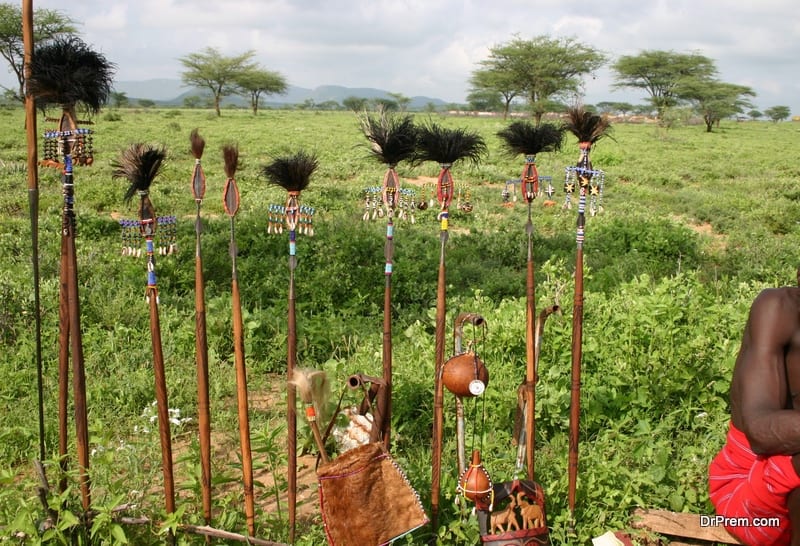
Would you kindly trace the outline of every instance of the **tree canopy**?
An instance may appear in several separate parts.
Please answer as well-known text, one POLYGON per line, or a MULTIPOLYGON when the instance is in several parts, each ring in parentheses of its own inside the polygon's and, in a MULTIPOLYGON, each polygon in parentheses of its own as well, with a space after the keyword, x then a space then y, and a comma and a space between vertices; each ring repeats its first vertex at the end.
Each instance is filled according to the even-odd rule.
POLYGON ((507 106, 516 95, 525 96, 538 125, 547 109, 548 101, 555 99, 572 99, 581 94, 584 76, 593 72, 605 64, 606 56, 597 50, 572 38, 552 38, 542 35, 526 41, 518 36, 510 41, 491 48, 489 58, 480 62, 481 68, 473 72, 472 83, 475 89, 491 89, 503 95, 507 106))
POLYGON ((285 93, 288 87, 286 80, 282 75, 274 71, 258 68, 253 68, 242 72, 235 76, 234 80, 236 84, 240 89, 240 93, 250 98, 251 102, 251 108, 255 116, 258 112, 260 96, 263 94, 281 94, 285 93))
POLYGON ((697 80, 711 81, 716 76, 717 70, 712 60, 698 53, 678 53, 673 51, 645 50, 636 55, 621 56, 612 66, 615 76, 614 88, 633 88, 645 90, 649 95, 649 100, 657 112, 658 119, 662 119, 666 109, 677 105, 681 99, 679 92, 681 86, 688 81, 697 80))
POLYGON ((757 95, 752 89, 746 86, 723 82, 713 79, 696 78, 683 80, 677 88, 677 92, 679 96, 693 104, 698 113, 702 116, 705 123, 707 132, 711 132, 714 125, 723 119, 734 115, 744 113, 746 108, 752 108, 752 104, 747 98, 757 95))
POLYGON ((765 115, 774 122, 778 122, 787 119, 791 114, 791 110, 788 106, 784 106, 773 106, 765 109, 764 114, 765 115))
MULTIPOLYGON (((0 3, 0 55, 5 59, 18 81, 18 90, 10 90, 16 100, 24 102, 24 47, 22 29, 22 10, 20 4, 0 3)), ((35 9, 33 15, 34 27, 33 31, 35 45, 41 45, 56 38, 76 34, 75 22, 59 11, 47 9, 35 9)))
POLYGON ((222 97, 237 94, 241 90, 238 79, 248 73, 258 70, 257 64, 252 60, 255 54, 252 50, 233 56, 223 56, 216 48, 208 47, 201 52, 193 53, 179 59, 180 63, 187 69, 182 74, 182 80, 185 84, 208 89, 211 91, 217 116, 221 115, 220 104, 222 97))

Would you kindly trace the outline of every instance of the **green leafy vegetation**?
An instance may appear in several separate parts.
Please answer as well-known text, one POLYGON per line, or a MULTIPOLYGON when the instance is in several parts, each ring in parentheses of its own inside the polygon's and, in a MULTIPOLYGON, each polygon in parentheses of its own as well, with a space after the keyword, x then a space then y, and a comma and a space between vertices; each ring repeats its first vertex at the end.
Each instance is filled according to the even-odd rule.
MULTIPOLYGON (((40 244, 46 452, 51 524, 37 495, 38 480, 30 462, 39 455, 33 304, 23 112, 9 110, 0 144, 0 538, 17 544, 160 544, 181 524, 203 525, 196 413, 194 314, 194 202, 191 191, 190 131, 197 126, 208 143, 202 160, 209 186, 202 206, 214 461, 214 526, 236 532, 245 528, 239 460, 230 289, 229 221, 222 208, 222 144, 237 141, 241 155, 236 179, 242 195, 236 233, 249 385, 259 538, 288 540, 285 471, 285 394, 288 234, 267 234, 269 205, 285 202, 285 191, 269 185, 260 170, 277 157, 305 148, 320 161, 301 202, 314 207, 315 236, 298 236, 296 275, 299 365, 327 370, 337 393, 351 373, 380 375, 385 221, 363 222, 363 188, 380 184, 385 168, 373 159, 356 117, 353 113, 264 110, 257 118, 246 112, 122 109, 95 119, 95 165, 75 170, 77 253, 89 412, 94 519, 91 527, 82 526, 77 475, 70 469, 63 494, 58 489, 57 369, 61 188, 58 171, 40 169, 40 244), (154 394, 144 258, 122 257, 119 219, 137 216, 122 200, 127 184, 113 180, 111 160, 134 141, 166 145, 169 155, 150 193, 158 215, 176 215, 178 254, 155 258, 170 406, 177 411, 173 428, 178 511, 168 517, 162 505, 159 436, 151 419, 154 394), (121 524, 114 507, 127 505, 126 518, 148 517, 150 525, 121 524)), ((536 157, 540 174, 553 176, 556 206, 545 207, 538 198, 533 206, 537 309, 558 302, 564 313, 547 319, 537 389, 536 479, 544 486, 553 544, 584 544, 607 530, 627 529, 636 506, 710 514, 706 479, 707 465, 725 439, 730 375, 749 303, 763 287, 795 283, 800 240, 796 161, 784 151, 800 130, 795 123, 744 122, 724 122, 714 134, 678 125, 667 132, 656 126, 619 124, 592 152, 593 167, 607 171, 602 213, 586 219, 582 405, 576 537, 568 535, 567 462, 575 211, 561 209, 563 172, 579 158, 575 138, 568 138, 561 150, 536 157)), ((496 133, 508 125, 499 118, 436 117, 436 124, 477 132, 489 148, 480 165, 461 162, 452 168, 457 187, 469 192, 473 213, 452 210, 447 248, 448 326, 460 310, 483 314, 489 329, 479 349, 490 373, 484 423, 469 421, 467 433, 481 440, 484 463, 496 482, 511 479, 514 471, 513 422, 517 389, 525 374, 526 205, 502 203, 505 180, 518 177, 523 161, 505 154, 496 133)), ((435 308, 439 241, 435 207, 395 226, 393 454, 426 505, 430 503, 435 308)), ((456 505, 455 419, 452 396, 446 395, 439 544, 475 544, 477 521, 456 505)), ((300 517, 297 545, 317 545, 326 540, 314 494, 300 517)), ((440 168, 433 163, 397 168, 402 181, 421 198, 440 168)), ((433 533, 428 526, 403 539, 409 544, 428 543, 433 533)), ((177 532, 178 544, 203 544, 204 538, 177 532)))

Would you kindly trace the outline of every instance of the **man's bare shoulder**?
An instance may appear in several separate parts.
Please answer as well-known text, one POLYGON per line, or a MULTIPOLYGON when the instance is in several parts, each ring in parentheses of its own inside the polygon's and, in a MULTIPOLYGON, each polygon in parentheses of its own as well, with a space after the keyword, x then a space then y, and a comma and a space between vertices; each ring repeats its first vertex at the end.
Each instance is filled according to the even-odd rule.
POLYGON ((800 287, 788 286, 776 287, 763 289, 754 299, 753 306, 766 305, 781 305, 800 306, 800 287))
MULTIPOLYGON (((794 330, 800 322, 800 287, 784 287, 768 288, 761 291, 754 300, 751 307, 747 330, 756 329, 761 330, 765 328, 769 330, 780 324, 780 331, 785 329, 794 330)), ((779 336, 778 332, 772 333, 779 336)), ((766 336, 771 338, 772 334, 766 336)))

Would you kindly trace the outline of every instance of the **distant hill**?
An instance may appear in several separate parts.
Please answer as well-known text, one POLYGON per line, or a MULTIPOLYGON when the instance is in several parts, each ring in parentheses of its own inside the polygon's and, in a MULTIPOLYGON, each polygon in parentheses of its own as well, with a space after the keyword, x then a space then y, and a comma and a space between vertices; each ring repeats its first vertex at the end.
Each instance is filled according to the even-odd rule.
MULTIPOLYGON (((341 104, 343 100, 351 96, 369 99, 382 98, 391 99, 388 91, 372 88, 353 88, 331 85, 324 85, 311 89, 294 86, 289 86, 285 94, 262 96, 261 105, 265 107, 273 106, 278 107, 304 103, 309 100, 319 104, 329 101, 335 101, 341 104)), ((154 79, 142 81, 120 81, 114 83, 114 91, 125 93, 130 100, 145 99, 152 100, 163 106, 183 106, 185 98, 192 96, 206 96, 210 93, 204 89, 186 87, 180 80, 162 79, 154 79)), ((430 103, 440 108, 448 103, 440 99, 422 96, 410 97, 409 109, 424 109, 430 103)), ((243 97, 231 96, 223 99, 223 105, 235 104, 239 106, 249 106, 249 101, 243 97)))

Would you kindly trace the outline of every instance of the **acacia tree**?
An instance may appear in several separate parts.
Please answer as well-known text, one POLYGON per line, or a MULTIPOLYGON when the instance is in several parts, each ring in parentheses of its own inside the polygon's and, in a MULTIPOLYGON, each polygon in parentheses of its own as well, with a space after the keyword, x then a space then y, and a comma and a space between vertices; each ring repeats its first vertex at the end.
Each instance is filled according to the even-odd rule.
POLYGON ((282 94, 286 93, 288 86, 284 77, 277 72, 272 71, 259 68, 255 68, 241 73, 235 76, 235 83, 240 89, 241 94, 250 98, 253 115, 257 115, 261 95, 282 94))
MULTIPOLYGON (((18 89, 14 90, 2 87, 8 91, 14 99, 21 102, 25 101, 24 84, 24 56, 22 26, 22 11, 21 6, 18 2, 14 4, 0 3, 0 55, 5 59, 18 81, 18 89)), ((65 15, 58 11, 46 9, 35 9, 33 16, 34 26, 33 31, 35 44, 40 45, 59 37, 63 37, 76 34, 75 22, 65 15)))
MULTIPOLYGON (((536 125, 540 123, 550 101, 557 99, 569 100, 581 93, 583 82, 582 77, 600 68, 606 61, 606 56, 593 48, 583 44, 572 38, 552 38, 545 36, 539 36, 527 41, 517 36, 507 43, 491 48, 489 58, 481 63, 490 76, 490 80, 483 80, 484 84, 493 85, 498 92, 517 93, 526 97, 535 119, 536 125), (491 83, 496 76, 495 84, 491 83)), ((473 83, 477 75, 473 72, 473 83)), ((478 73, 477 78, 485 77, 478 73)))
POLYGON ((673 51, 645 50, 636 55, 621 56, 612 66, 615 76, 614 88, 633 88, 645 90, 649 95, 649 101, 656 110, 658 119, 662 120, 666 110, 678 104, 682 98, 679 93, 680 87, 684 81, 713 80, 717 72, 714 61, 698 53, 677 53, 673 51))
POLYGON ((369 102, 367 98, 353 96, 351 95, 342 100, 342 105, 352 111, 358 113, 366 109, 369 102))
POLYGON ((521 93, 519 83, 516 79, 514 73, 507 67, 504 58, 491 58, 481 61, 482 68, 474 70, 470 81, 472 87, 469 96, 486 100, 493 96, 502 98, 503 119, 507 119, 511 102, 521 93))
POLYGON ((791 109, 787 106, 773 106, 765 109, 764 114, 775 123, 787 119, 791 113, 791 109))
POLYGON ((240 91, 237 79, 244 74, 257 70, 257 65, 252 59, 256 52, 250 50, 236 56, 227 57, 222 55, 216 48, 208 47, 201 52, 190 54, 179 59, 180 63, 187 69, 182 74, 182 80, 185 84, 197 87, 207 88, 211 91, 217 116, 221 116, 220 103, 223 97, 236 94, 240 91))
POLYGON ((711 132, 714 125, 718 125, 720 120, 738 113, 743 113, 746 108, 752 108, 752 103, 745 97, 755 97, 756 93, 750 87, 708 79, 701 79, 684 79, 677 88, 678 95, 693 104, 704 120, 707 132, 711 132))

